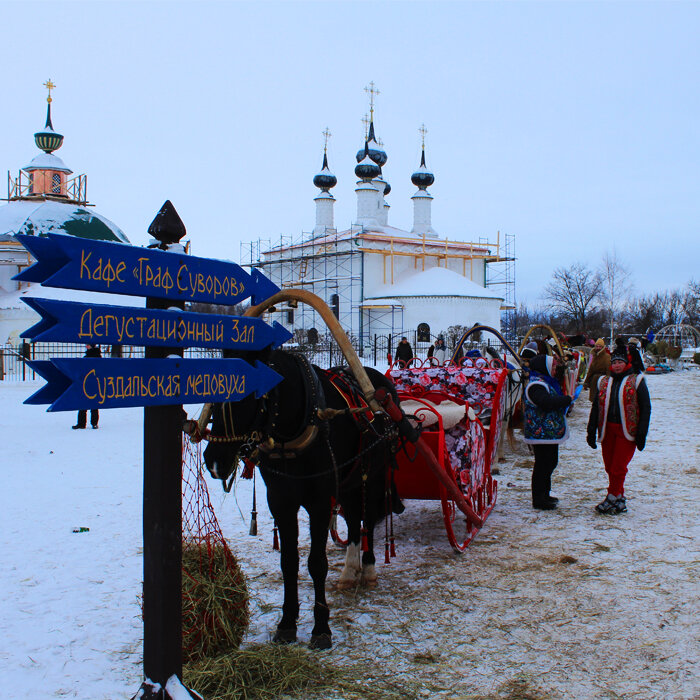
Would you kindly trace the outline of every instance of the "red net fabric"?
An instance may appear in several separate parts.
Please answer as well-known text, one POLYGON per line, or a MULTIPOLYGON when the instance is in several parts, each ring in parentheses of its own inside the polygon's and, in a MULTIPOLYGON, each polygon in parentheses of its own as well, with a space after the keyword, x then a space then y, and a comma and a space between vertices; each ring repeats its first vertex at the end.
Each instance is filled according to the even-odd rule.
POLYGON ((248 624, 248 596, 245 578, 234 556, 224 538, 209 496, 202 455, 202 443, 193 444, 183 435, 182 499, 183 587, 182 609, 183 621, 183 659, 186 661, 225 652, 239 646, 248 624))

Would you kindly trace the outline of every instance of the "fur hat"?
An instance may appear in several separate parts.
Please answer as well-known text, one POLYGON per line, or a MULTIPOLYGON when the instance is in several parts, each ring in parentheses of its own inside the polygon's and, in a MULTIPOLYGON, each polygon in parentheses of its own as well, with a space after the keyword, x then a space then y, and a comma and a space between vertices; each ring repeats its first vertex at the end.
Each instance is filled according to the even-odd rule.
POLYGON ((528 359, 533 357, 538 354, 538 347, 536 342, 531 341, 524 347, 520 354, 523 359, 528 359))
POLYGON ((627 348, 625 344, 618 343, 615 347, 611 354, 611 363, 617 360, 622 360, 626 365, 629 361, 627 348))
POLYGON ((595 346, 600 347, 602 347, 601 348, 605 346, 605 342, 602 338, 598 338, 595 342, 595 346))

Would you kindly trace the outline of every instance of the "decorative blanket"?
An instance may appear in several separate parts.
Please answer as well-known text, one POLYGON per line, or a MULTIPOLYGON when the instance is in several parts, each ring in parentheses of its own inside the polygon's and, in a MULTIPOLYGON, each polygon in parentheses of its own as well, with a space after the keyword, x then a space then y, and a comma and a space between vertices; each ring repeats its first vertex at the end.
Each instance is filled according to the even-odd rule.
POLYGON ((463 398, 468 401, 482 421, 491 413, 493 401, 500 380, 506 370, 489 368, 484 360, 480 361, 461 367, 452 366, 423 369, 391 369, 389 374, 398 391, 409 393, 419 397, 424 393, 431 391, 440 391, 463 398))
MULTIPOLYGON (((500 421, 503 413, 505 395, 502 389, 507 370, 503 368, 491 368, 486 361, 480 358, 473 362, 467 360, 462 367, 455 366, 424 368, 394 368, 388 372, 398 391, 418 398, 432 391, 440 391, 467 401, 475 410, 480 420, 476 420, 467 414, 453 427, 445 427, 445 442, 452 467, 465 494, 469 495, 471 487, 482 484, 485 469, 489 468, 495 456, 501 429, 500 421), (488 434, 488 444, 484 430, 490 422, 495 424, 488 434)), ((401 405, 406 410, 404 400, 401 405)))

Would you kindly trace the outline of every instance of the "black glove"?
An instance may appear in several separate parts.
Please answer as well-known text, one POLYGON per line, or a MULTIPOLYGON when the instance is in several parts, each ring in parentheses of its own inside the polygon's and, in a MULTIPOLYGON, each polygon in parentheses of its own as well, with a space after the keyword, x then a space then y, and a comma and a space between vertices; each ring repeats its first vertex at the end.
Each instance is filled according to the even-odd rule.
POLYGON ((637 448, 639 451, 643 451, 645 447, 646 437, 644 436, 637 435, 636 440, 636 444, 637 448))
POLYGON ((587 442, 589 446, 593 449, 597 449, 597 445, 596 441, 595 434, 588 434, 587 437, 587 442))

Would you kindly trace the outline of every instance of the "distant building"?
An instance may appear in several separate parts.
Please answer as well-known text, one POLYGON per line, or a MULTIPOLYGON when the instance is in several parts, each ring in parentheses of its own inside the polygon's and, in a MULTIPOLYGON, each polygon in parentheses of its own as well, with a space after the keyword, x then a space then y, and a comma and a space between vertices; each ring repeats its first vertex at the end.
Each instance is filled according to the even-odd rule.
MULTIPOLYGON (((357 221, 349 228, 337 231, 334 221, 334 197, 330 191, 337 183, 337 178, 330 170, 325 146, 321 171, 312 180, 320 191, 316 198, 316 223, 313 231, 298 238, 284 237, 277 245, 262 240, 242 245, 241 261, 258 267, 281 288, 297 287, 306 289, 321 297, 332 309, 343 327, 361 347, 371 346, 375 335, 409 335, 428 339, 452 325, 472 326, 476 322, 500 329, 502 311, 514 307, 514 277, 513 236, 505 236, 494 241, 465 242, 443 239, 432 227, 431 215, 432 197, 428 190, 436 179, 425 163, 425 128, 421 128, 423 139, 420 165, 410 178, 417 189, 412 198, 414 205, 413 226, 407 231, 388 223, 389 205, 386 198, 392 189, 382 174, 388 157, 375 134, 373 94, 365 143, 356 155, 357 197, 357 221)), ((326 330, 316 312, 300 305, 297 309, 280 307, 275 318, 303 341, 326 330)))
MULTIPOLYGON (((8 203, 0 208, 0 344, 19 342, 18 334, 38 320, 38 316, 21 301, 21 297, 28 292, 28 285, 13 281, 12 277, 33 262, 29 254, 15 238, 16 234, 44 236, 51 232, 92 239, 128 243, 128 239, 118 226, 93 210, 87 200, 87 175, 71 176, 73 171, 54 152, 62 146, 64 137, 53 129, 51 110, 53 82, 49 81, 45 84, 49 91, 46 124, 42 130, 33 135, 40 152, 13 178, 8 171, 8 203)), ((61 290, 62 299, 76 297, 69 290, 61 290)), ((47 288, 40 291, 45 296, 52 296, 51 290, 47 288)))

